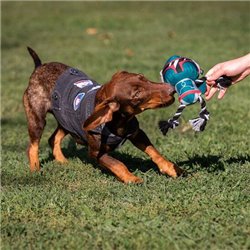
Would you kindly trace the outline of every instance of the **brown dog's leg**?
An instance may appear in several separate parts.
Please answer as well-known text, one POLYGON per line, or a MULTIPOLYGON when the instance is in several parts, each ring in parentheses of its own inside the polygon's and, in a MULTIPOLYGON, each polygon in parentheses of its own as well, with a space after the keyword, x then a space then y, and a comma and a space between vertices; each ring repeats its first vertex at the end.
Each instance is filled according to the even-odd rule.
POLYGON ((99 163, 114 174, 118 179, 119 180, 125 183, 141 183, 144 181, 138 177, 134 176, 127 168, 123 163, 116 159, 106 154, 103 154, 98 160, 99 163))
POLYGON ((31 140, 29 145, 27 149, 27 152, 30 164, 30 170, 31 172, 40 171, 39 154, 39 141, 41 140, 31 140))
POLYGON ((27 152, 28 156, 30 165, 30 168, 31 172, 40 171, 39 154, 39 145, 40 141, 46 122, 45 118, 46 114, 47 113, 42 113, 37 112, 37 109, 31 107, 31 103, 30 103, 26 93, 25 93, 23 98, 28 124, 28 129, 30 140, 29 147, 28 145, 27 152))
POLYGON ((182 174, 183 172, 184 171, 171 162, 165 159, 154 147, 150 141, 145 133, 141 130, 139 130, 139 132, 132 138, 130 138, 130 141, 138 148, 150 156, 152 160, 158 167, 161 173, 166 174, 172 177, 176 177, 182 174))
POLYGON ((127 183, 142 183, 143 181, 142 179, 133 175, 127 168, 123 163, 116 159, 112 157, 107 154, 103 154, 102 156, 98 157, 98 153, 97 152, 95 153, 92 152, 88 155, 90 155, 90 157, 97 159, 98 163, 106 169, 113 173, 116 177, 116 178, 122 182, 127 183))
POLYGON ((67 134, 68 133, 64 130, 59 126, 58 126, 56 130, 54 132, 49 139, 49 143, 52 149, 53 155, 55 158, 55 160, 61 163, 67 163, 67 160, 63 154, 61 150, 61 143, 63 139, 67 134))

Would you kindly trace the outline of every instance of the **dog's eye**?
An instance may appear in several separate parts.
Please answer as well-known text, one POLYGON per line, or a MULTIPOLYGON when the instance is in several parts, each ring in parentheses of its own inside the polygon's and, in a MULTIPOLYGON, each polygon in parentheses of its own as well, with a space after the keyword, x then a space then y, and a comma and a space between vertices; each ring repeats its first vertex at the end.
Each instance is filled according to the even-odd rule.
POLYGON ((131 103, 134 107, 135 106, 139 105, 142 101, 142 92, 140 90, 136 90, 132 96, 131 103))
POLYGON ((138 87, 134 88, 133 93, 131 96, 133 100, 139 101, 137 100, 142 99, 144 89, 140 86, 136 86, 138 87))
POLYGON ((141 91, 136 91, 134 95, 134 98, 139 98, 140 96, 141 91))

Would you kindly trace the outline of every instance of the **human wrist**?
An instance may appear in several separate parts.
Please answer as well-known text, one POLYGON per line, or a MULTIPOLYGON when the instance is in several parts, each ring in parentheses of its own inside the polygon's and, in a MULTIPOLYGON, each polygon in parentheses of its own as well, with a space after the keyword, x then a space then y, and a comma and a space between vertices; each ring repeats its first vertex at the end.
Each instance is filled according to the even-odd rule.
POLYGON ((247 73, 250 69, 250 53, 246 54, 245 56, 241 57, 241 62, 245 69, 246 72, 247 70, 247 73))

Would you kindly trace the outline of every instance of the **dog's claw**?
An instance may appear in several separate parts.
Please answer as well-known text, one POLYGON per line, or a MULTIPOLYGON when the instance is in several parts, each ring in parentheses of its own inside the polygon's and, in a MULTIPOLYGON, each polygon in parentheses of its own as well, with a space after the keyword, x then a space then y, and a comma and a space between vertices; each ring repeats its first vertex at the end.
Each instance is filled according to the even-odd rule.
POLYGON ((174 164, 172 162, 172 165, 164 166, 164 168, 161 168, 160 171, 162 174, 166 174, 171 177, 173 178, 177 178, 179 176, 183 175, 184 171, 185 170, 183 170, 174 164))

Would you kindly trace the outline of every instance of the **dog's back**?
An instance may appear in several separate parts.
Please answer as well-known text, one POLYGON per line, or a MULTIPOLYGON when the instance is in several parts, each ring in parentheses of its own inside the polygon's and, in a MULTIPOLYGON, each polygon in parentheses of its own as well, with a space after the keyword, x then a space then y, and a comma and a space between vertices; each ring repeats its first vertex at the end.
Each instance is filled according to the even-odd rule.
POLYGON ((56 82, 58 78, 69 66, 66 65, 61 63, 55 62, 48 63, 42 64, 42 63, 39 57, 34 50, 28 47, 29 48, 27 48, 30 54, 33 59, 35 66, 35 68, 29 80, 29 84, 28 87, 25 92, 24 97, 25 98, 32 102, 33 100, 32 96, 36 97, 35 98, 34 102, 44 101, 49 102, 51 98, 51 94, 56 82))

